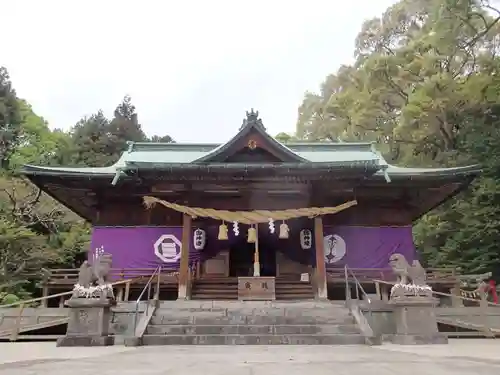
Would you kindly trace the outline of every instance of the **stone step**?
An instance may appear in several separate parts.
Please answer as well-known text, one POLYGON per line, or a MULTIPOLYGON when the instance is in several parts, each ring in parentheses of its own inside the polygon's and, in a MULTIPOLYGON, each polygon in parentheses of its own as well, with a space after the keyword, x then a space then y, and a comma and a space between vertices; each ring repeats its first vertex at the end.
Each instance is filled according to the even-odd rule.
POLYGON ((215 289, 200 289, 196 290, 193 290, 191 299, 195 297, 194 296, 203 294, 205 295, 209 294, 220 295, 226 295, 224 294, 237 296, 238 294, 237 290, 233 290, 215 289))
POLYGON ((277 293, 275 294, 307 294, 314 295, 314 292, 310 289, 286 289, 278 290, 278 288, 275 292, 277 293))
POLYGON ((221 290, 228 291, 233 291, 237 292, 237 290, 238 290, 236 286, 230 286, 226 285, 222 286, 218 285, 206 285, 202 286, 199 286, 193 287, 192 291, 194 292, 197 291, 201 291, 212 290, 217 291, 221 290))
POLYGON ((187 312, 202 311, 243 311, 252 312, 257 310, 266 311, 280 311, 282 314, 284 311, 315 312, 321 312, 336 313, 342 311, 348 311, 344 301, 331 301, 323 303, 315 301, 289 301, 285 302, 273 301, 197 301, 191 300, 189 301, 160 301, 159 307, 166 311, 183 311, 187 312))
POLYGON ((231 316, 215 315, 193 316, 165 314, 165 315, 155 313, 151 320, 151 325, 159 325, 163 324, 174 325, 176 324, 181 325, 242 325, 246 324, 251 325, 269 325, 273 326, 278 325, 319 325, 342 324, 353 324, 353 318, 348 316, 335 317, 337 316, 325 317, 303 316, 292 317, 288 316, 245 315, 235 315, 231 316))
POLYGON ((364 345, 366 342, 364 337, 359 334, 344 334, 326 335, 322 334, 286 335, 267 335, 263 334, 251 335, 242 335, 238 334, 232 335, 145 335, 142 339, 142 345, 364 345))
POLYGON ((308 294, 279 294, 281 295, 277 295, 276 298, 278 300, 308 300, 313 299, 313 296, 312 296, 308 294))
POLYGON ((160 302, 160 306, 171 309, 185 309, 198 308, 203 309, 226 308, 257 308, 266 307, 284 309, 296 308, 305 309, 319 309, 323 310, 328 309, 346 309, 345 301, 339 300, 316 301, 303 302, 305 301, 290 302, 253 301, 247 302, 248 301, 226 302, 215 301, 212 303, 203 302, 188 300, 182 300, 170 301, 164 300, 160 302))
POLYGON ((193 299, 198 300, 236 300, 238 299, 237 295, 231 296, 232 295, 222 294, 215 294, 217 295, 209 294, 196 294, 192 296, 193 299))
POLYGON ((311 291, 312 293, 313 289, 311 286, 295 285, 284 285, 282 286, 276 286, 275 289, 277 291, 284 291, 291 290, 295 291, 298 290, 311 291))
POLYGON ((234 325, 164 325, 152 325, 148 326, 146 333, 154 335, 232 335, 238 334, 242 335, 253 334, 263 334, 267 335, 271 334, 278 335, 311 334, 359 334, 360 332, 356 325, 352 324, 326 325, 234 325))

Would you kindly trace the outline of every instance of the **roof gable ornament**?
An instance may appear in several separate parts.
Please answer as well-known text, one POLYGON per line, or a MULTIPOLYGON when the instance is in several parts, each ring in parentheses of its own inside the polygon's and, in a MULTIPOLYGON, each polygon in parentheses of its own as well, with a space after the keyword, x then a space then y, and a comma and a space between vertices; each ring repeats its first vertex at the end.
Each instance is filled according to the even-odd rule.
POLYGON ((251 126, 260 127, 265 131, 266 129, 263 124, 262 120, 259 117, 259 113, 258 111, 254 111, 253 107, 250 111, 250 112, 246 111, 246 118, 244 119, 242 124, 239 130, 241 131, 244 127, 251 126))

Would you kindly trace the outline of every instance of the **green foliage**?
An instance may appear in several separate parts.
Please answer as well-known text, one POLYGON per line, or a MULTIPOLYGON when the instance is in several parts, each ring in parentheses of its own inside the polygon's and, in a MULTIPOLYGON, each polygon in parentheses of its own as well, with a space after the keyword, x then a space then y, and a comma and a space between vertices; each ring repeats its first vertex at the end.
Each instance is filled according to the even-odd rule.
POLYGON ((283 132, 281 132, 275 136, 275 139, 284 144, 298 141, 297 137, 293 135, 283 132))
POLYGON ((110 120, 105 117, 102 111, 99 111, 90 117, 81 119, 71 130, 71 143, 73 147, 66 150, 71 154, 71 161, 72 165, 98 167, 113 165, 128 146, 127 142, 143 142, 147 141, 172 143, 173 139, 168 135, 160 137, 155 135, 150 140, 144 133, 141 126, 138 121, 138 116, 129 96, 125 96, 114 112, 114 117, 110 120))
POLYGON ((75 214, 40 191, 28 181, 18 176, 18 171, 24 164, 78 166, 104 166, 113 164, 127 147, 127 141, 174 142, 170 136, 154 136, 149 140, 138 123, 136 109, 127 95, 117 107, 112 119, 106 119, 101 110, 89 117, 81 119, 69 132, 56 129, 51 130, 46 121, 35 113, 29 103, 17 97, 6 69, 0 67, 0 272, 0 304, 7 304, 30 297, 42 275, 44 268, 75 268, 86 256, 90 243, 90 224, 85 222, 75 214))
POLYGON ((21 122, 17 97, 11 83, 9 75, 6 69, 0 66, 0 166, 5 169, 9 167, 9 161, 12 153, 20 142, 20 136, 19 138, 21 122))
POLYGON ((0 304, 2 305, 6 305, 15 303, 21 300, 18 296, 13 294, 7 293, 0 293, 0 304))
POLYGON ((325 79, 318 94, 307 93, 299 110, 297 133, 302 139, 317 140, 330 139, 376 141, 387 159, 400 165, 437 166, 451 166, 479 163, 485 167, 485 174, 466 192, 422 218, 414 228, 416 242, 429 266, 455 266, 472 273, 492 271, 500 277, 500 257, 496 243, 500 230, 500 155, 500 139, 499 82, 500 64, 497 42, 500 36, 500 12, 487 1, 463 0, 401 0, 387 10, 381 17, 366 21, 356 40, 355 65, 343 67, 325 79))

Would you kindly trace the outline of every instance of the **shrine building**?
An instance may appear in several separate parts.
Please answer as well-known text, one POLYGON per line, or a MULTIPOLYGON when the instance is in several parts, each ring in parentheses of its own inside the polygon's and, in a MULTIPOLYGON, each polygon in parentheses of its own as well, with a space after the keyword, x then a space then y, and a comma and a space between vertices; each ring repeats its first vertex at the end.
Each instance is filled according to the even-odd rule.
POLYGON ((412 238, 412 222, 467 187, 480 172, 479 166, 447 168, 408 168, 389 165, 372 143, 323 142, 282 144, 267 133, 258 113, 251 110, 236 135, 224 144, 194 143, 131 143, 116 163, 110 166, 73 168, 24 165, 23 172, 37 187, 91 223, 93 227, 89 259, 102 251, 113 255, 113 267, 122 278, 136 275, 138 269, 150 275, 160 265, 162 272, 169 272, 169 283, 174 276, 175 299, 236 299, 240 294, 238 278, 261 278, 275 285, 275 299, 327 298, 329 289, 334 288, 346 265, 355 272, 387 269, 390 254, 401 253, 410 261, 418 257, 412 238))

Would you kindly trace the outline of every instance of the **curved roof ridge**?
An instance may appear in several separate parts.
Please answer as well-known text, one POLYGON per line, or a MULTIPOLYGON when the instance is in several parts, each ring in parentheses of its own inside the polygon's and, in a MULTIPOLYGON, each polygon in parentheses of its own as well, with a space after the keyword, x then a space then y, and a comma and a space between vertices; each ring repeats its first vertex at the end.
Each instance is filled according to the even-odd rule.
POLYGON ((307 162, 308 160, 304 158, 268 134, 259 117, 258 116, 258 111, 254 112, 252 108, 252 112, 247 112, 247 117, 243 122, 243 124, 237 134, 228 141, 212 150, 205 155, 193 161, 193 163, 200 163, 209 162, 219 155, 223 154, 227 150, 243 137, 249 134, 251 130, 255 130, 259 134, 272 145, 293 161, 307 162))

